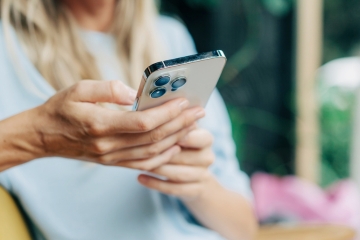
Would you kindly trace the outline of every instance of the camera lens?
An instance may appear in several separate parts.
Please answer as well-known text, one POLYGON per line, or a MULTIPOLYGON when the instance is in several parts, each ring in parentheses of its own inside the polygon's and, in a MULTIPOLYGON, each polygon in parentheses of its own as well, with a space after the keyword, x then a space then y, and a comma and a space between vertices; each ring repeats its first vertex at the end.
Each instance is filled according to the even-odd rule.
POLYGON ((186 79, 185 77, 181 77, 176 79, 172 82, 171 86, 173 91, 174 91, 181 87, 185 85, 187 80, 186 79))
POLYGON ((168 82, 169 84, 170 78, 169 76, 163 76, 159 77, 154 83, 156 87, 157 85, 157 87, 166 85, 168 82))
POLYGON ((157 98, 161 97, 166 93, 166 89, 164 88, 157 88, 153 90, 150 94, 151 98, 157 98))

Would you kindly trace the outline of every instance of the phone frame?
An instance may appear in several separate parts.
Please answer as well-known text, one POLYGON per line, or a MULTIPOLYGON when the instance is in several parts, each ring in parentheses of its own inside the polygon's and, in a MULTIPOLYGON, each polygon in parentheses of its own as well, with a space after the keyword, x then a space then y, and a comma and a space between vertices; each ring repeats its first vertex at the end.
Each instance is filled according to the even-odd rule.
POLYGON ((141 82, 135 102, 133 106, 133 111, 138 111, 139 99, 141 97, 143 90, 148 79, 151 75, 160 70, 168 69, 179 66, 196 62, 207 60, 214 58, 225 58, 225 64, 227 59, 226 57, 222 50, 213 50, 215 51, 211 51, 182 57, 163 61, 155 63, 146 68, 143 74, 143 78, 141 82))

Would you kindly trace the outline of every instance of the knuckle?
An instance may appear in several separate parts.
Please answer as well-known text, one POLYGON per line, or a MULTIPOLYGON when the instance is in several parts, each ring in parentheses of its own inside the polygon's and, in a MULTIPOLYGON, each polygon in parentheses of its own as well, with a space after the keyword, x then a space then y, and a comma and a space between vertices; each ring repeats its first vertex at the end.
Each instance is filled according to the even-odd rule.
POLYGON ((179 140, 183 140, 186 135, 186 141, 189 141, 190 137, 188 129, 185 128, 178 132, 177 137, 178 142, 179 140))
POLYGON ((137 168, 138 170, 147 172, 148 170, 149 172, 147 165, 139 165, 137 168))
POLYGON ((109 84, 110 92, 112 100, 116 102, 116 101, 119 95, 120 97, 121 95, 120 89, 123 87, 121 82, 119 81, 109 81, 108 84, 109 84))
POLYGON ((93 144, 92 149, 94 153, 102 155, 107 153, 110 150, 108 144, 105 143, 101 141, 97 141, 93 144))
POLYGON ((150 158, 153 157, 157 156, 160 152, 160 146, 158 144, 154 144, 152 145, 151 145, 147 148, 146 152, 146 156, 150 158))
POLYGON ((137 127, 140 131, 146 132, 151 130, 151 120, 150 122, 149 118, 143 117, 141 118, 139 118, 136 123, 137 127))
POLYGON ((138 169, 142 171, 144 171, 148 172, 154 169, 153 165, 149 163, 145 162, 143 164, 139 165, 138 169))
POLYGON ((95 121, 91 121, 88 125, 87 127, 87 131, 88 135, 93 136, 100 136, 102 135, 104 130, 102 124, 98 123, 100 122, 95 121))
POLYGON ((115 92, 117 91, 118 87, 120 87, 119 84, 121 82, 117 81, 108 81, 108 85, 110 89, 110 91, 115 92))
POLYGON ((182 126, 185 127, 189 126, 192 122, 191 120, 190 122, 190 116, 186 115, 183 115, 182 120, 182 126))
POLYGON ((175 118, 180 114, 181 110, 178 108, 172 108, 170 109, 172 110, 168 111, 169 117, 169 119, 173 119, 175 118))
POLYGON ((151 141, 152 143, 156 143, 162 140, 166 137, 166 133, 161 129, 156 129, 152 131, 151 131, 150 135, 151 141))
POLYGON ((73 85, 73 87, 72 87, 70 92, 73 94, 78 95, 81 93, 83 88, 84 88, 86 84, 85 82, 81 82, 81 81, 73 85))
POLYGON ((97 162, 100 164, 104 165, 108 165, 112 164, 112 160, 106 156, 104 155, 97 157, 97 162))
POLYGON ((86 119, 84 124, 86 132, 89 136, 99 137, 103 135, 105 131, 105 128, 101 117, 96 115, 91 115, 93 116, 89 116, 87 120, 86 119))

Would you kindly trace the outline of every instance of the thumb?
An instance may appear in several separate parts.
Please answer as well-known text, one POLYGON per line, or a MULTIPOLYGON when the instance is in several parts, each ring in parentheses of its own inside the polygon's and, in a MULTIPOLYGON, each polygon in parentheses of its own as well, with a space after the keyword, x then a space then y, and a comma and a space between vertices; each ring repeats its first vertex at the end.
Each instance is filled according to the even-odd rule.
POLYGON ((122 105, 132 105, 136 97, 136 91, 122 83, 121 81, 105 81, 87 80, 83 80, 73 86, 72 96, 71 96, 74 101, 87 102, 95 103, 99 102, 114 103, 122 105))

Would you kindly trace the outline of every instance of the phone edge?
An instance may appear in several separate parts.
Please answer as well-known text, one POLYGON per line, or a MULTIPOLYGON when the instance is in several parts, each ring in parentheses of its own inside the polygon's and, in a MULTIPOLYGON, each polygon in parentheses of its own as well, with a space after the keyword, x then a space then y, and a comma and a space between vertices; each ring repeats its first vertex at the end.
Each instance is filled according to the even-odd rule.
POLYGON ((223 51, 221 50, 214 50, 216 51, 211 51, 187 56, 168 60, 163 61, 155 63, 146 68, 143 75, 145 82, 149 76, 153 73, 159 70, 171 67, 177 66, 182 64, 196 62, 217 57, 222 57, 226 59, 226 57, 223 51))

